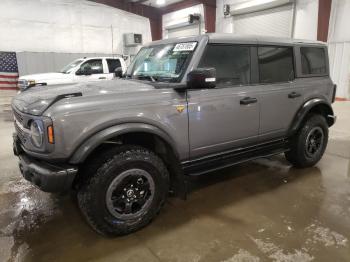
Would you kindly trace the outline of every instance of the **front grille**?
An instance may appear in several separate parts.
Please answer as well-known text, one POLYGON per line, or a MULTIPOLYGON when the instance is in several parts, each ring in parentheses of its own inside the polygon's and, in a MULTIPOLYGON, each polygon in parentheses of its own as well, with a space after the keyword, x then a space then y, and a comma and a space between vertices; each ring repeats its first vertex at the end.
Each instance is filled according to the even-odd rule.
POLYGON ((18 136, 22 144, 24 144, 25 143, 27 139, 24 131, 20 128, 16 122, 15 123, 15 128, 18 136))
POLYGON ((17 121, 22 125, 23 125, 23 120, 24 120, 22 115, 15 110, 12 110, 17 121))

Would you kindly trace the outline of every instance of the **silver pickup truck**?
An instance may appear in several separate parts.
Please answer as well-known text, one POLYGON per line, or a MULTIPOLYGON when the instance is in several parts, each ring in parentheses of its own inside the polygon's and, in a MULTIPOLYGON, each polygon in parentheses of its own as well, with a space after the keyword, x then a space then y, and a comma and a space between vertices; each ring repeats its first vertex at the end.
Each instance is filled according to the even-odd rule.
POLYGON ((122 78, 108 81, 47 88, 39 87, 19 94, 13 99, 12 106, 15 118, 14 152, 19 158, 19 167, 25 179, 47 192, 60 192, 73 189, 77 191, 79 205, 88 222, 97 232, 107 235, 123 235, 137 230, 148 224, 160 210, 169 193, 183 197, 186 193, 186 180, 188 176, 198 175, 253 159, 283 153, 291 164, 299 168, 312 166, 318 162, 326 149, 328 138, 328 128, 334 124, 335 118, 331 105, 334 100, 336 88, 329 76, 329 65, 326 45, 320 42, 314 42, 258 37, 237 37, 232 35, 210 34, 193 37, 156 41, 142 48, 122 78))

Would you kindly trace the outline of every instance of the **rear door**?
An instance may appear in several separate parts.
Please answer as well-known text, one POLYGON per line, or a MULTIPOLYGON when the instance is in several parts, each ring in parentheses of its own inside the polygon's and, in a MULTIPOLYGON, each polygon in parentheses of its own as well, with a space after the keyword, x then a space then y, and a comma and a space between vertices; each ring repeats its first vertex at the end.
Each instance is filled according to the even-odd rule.
POLYGON ((273 139, 285 136, 290 126, 297 111, 303 103, 303 94, 304 92, 302 86, 296 84, 295 79, 295 69, 294 48, 291 46, 258 46, 258 61, 260 89, 260 104, 261 108, 260 123, 260 129, 259 133, 260 137, 260 141, 273 139))
POLYGON ((216 88, 208 89, 187 90, 188 102, 189 130, 190 152, 191 159, 210 154, 220 153, 241 146, 247 146, 256 142, 258 138, 259 124, 259 98, 257 94, 257 86, 251 85, 251 57, 250 53, 252 48, 250 46, 227 44, 223 45, 215 44, 209 44, 204 53, 198 67, 214 67, 217 72, 217 83, 216 88))

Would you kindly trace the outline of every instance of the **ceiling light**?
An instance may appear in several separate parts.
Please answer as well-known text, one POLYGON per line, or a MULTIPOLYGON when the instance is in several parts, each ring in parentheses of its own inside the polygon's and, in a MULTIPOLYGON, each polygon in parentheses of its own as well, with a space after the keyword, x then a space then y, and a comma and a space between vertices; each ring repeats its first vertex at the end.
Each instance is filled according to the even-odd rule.
POLYGON ((165 4, 165 0, 157 0, 156 3, 158 5, 164 5, 165 4))

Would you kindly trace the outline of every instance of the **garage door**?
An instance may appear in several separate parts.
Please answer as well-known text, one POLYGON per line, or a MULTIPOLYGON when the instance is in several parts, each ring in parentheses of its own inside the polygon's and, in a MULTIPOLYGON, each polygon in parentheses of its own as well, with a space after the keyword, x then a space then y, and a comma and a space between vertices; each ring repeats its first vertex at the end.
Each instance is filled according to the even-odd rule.
POLYGON ((249 13, 248 14, 236 15, 232 16, 234 20, 233 25, 234 26, 233 30, 235 34, 263 35, 275 36, 280 37, 291 37, 292 33, 293 9, 293 5, 290 4, 286 5, 261 11, 249 13))
POLYGON ((193 25, 185 26, 182 27, 170 29, 166 30, 169 31, 167 33, 168 38, 180 37, 185 36, 190 36, 199 35, 199 25, 197 24, 193 25))

